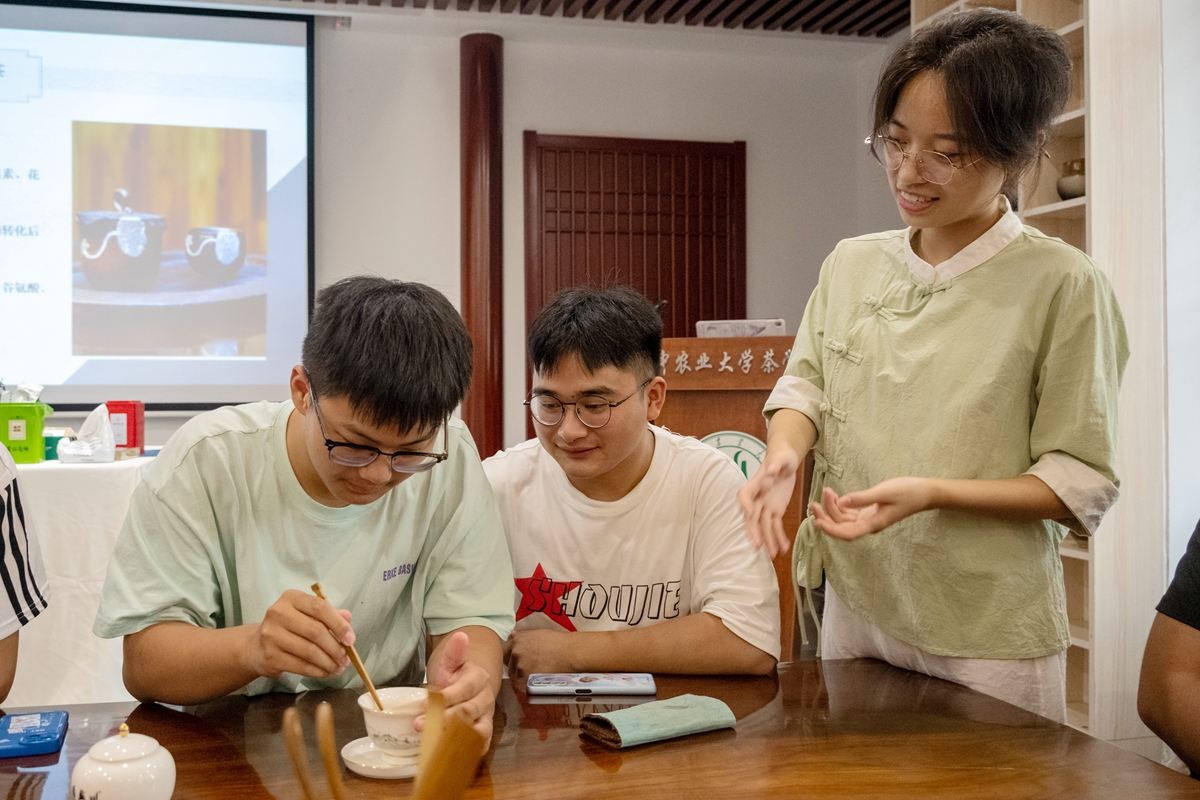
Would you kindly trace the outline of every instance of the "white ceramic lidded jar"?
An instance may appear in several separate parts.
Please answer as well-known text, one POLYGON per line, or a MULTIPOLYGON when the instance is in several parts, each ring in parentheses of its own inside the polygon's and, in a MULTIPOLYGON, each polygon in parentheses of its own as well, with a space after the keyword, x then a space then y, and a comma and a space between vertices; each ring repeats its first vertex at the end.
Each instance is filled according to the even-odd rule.
POLYGON ((176 775, 175 763, 170 753, 153 738, 140 734, 130 734, 127 724, 122 724, 119 735, 109 737, 98 742, 75 764, 71 779, 70 800, 169 800, 173 792, 176 775))

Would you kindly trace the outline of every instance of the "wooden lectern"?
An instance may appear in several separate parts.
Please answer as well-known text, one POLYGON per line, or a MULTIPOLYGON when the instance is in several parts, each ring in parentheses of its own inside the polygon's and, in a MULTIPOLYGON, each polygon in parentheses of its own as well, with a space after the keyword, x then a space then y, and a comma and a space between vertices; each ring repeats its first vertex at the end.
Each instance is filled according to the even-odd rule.
MULTIPOLYGON (((656 423, 678 433, 702 439, 730 455, 747 475, 752 474, 765 455, 766 424, 762 414, 763 406, 786 365, 793 341, 792 337, 738 337, 734 338, 667 338, 663 340, 662 369, 668 388, 666 403, 656 423)), ((781 620, 781 661, 792 661, 796 605, 788 551, 775 558, 774 565, 779 585, 781 620)), ((784 527, 793 541, 802 518, 811 480, 811 454, 803 465, 789 509, 784 519, 784 527)))

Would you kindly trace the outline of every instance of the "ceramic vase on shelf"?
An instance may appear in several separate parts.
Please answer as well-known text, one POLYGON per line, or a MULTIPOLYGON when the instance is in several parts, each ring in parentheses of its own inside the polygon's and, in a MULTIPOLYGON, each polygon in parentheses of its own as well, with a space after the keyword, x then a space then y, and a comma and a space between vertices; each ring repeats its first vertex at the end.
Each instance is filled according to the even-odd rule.
POLYGON ((1085 158, 1079 158, 1064 163, 1062 174, 1056 183, 1057 193, 1063 201, 1084 196, 1086 191, 1085 158))

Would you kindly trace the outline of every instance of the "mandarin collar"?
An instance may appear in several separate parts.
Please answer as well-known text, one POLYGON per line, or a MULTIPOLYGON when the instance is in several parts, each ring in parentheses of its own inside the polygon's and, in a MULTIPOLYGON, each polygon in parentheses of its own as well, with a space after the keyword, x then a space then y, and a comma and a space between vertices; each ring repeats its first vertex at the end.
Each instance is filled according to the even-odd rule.
POLYGON ((1023 229, 1023 225, 1006 198, 1002 195, 1005 211, 1001 218, 983 234, 949 259, 935 267, 931 265, 915 253, 912 246, 913 228, 909 227, 905 233, 905 255, 907 266, 918 281, 925 284, 935 285, 948 281, 965 273, 990 259, 1006 247, 1019 236, 1023 229))

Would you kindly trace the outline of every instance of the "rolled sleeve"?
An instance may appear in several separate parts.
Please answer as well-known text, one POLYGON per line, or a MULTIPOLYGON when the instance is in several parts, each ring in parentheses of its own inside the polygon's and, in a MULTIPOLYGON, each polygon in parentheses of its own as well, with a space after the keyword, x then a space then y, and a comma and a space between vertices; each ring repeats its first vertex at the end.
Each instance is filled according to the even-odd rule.
POLYGON ((785 375, 778 380, 763 409, 764 416, 769 422, 775 411, 786 408, 802 413, 812 421, 820 438, 822 434, 822 417, 819 406, 826 401, 824 392, 813 383, 803 378, 785 375))
POLYGON ((443 536, 451 548, 440 562, 423 601, 424 620, 430 635, 441 635, 466 626, 481 626, 493 630, 502 640, 507 638, 516 622, 511 598, 514 583, 511 561, 497 504, 477 456, 465 471, 462 494, 446 500, 453 508, 451 519, 443 536))
POLYGON ((836 248, 823 263, 817 285, 808 300, 784 373, 777 382, 763 409, 764 418, 769 422, 775 411, 784 408, 795 410, 810 418, 816 428, 819 440, 823 434, 820 407, 825 401, 824 384, 824 356, 825 328, 830 286, 838 252, 836 248))
POLYGON ((1117 406, 1120 384, 1129 351, 1122 315, 1108 280, 1099 269, 1089 264, 1066 280, 1049 307, 1042 345, 1043 357, 1036 377, 1036 408, 1030 432, 1030 455, 1034 465, 1027 471, 1045 482, 1072 512, 1078 524, 1067 526, 1085 536, 1095 532, 1104 513, 1116 500, 1119 483, 1116 469, 1117 406))
POLYGON ((1069 529, 1080 535, 1089 536, 1095 533, 1104 515, 1117 499, 1120 494, 1115 484, 1099 472, 1067 454, 1055 451, 1043 455, 1025 474, 1037 477, 1053 491, 1072 513, 1074 519, 1064 521, 1069 529))

